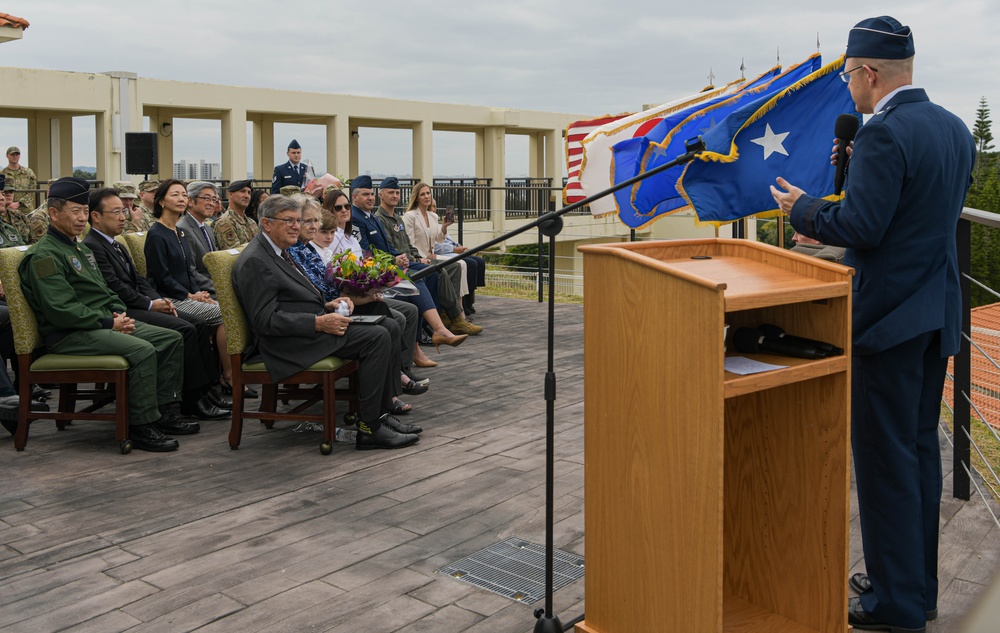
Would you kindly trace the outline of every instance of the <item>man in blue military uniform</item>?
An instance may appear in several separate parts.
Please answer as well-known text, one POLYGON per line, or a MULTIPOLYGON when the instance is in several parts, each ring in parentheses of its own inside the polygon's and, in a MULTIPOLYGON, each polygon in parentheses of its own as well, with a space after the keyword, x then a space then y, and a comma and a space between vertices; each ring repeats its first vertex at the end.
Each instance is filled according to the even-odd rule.
POLYGON ((814 198, 780 178, 771 192, 798 232, 829 245, 848 247, 844 263, 854 267, 852 389, 852 444, 867 574, 856 574, 849 584, 861 594, 848 605, 849 622, 858 630, 925 631, 925 622, 937 616, 937 561, 939 516, 942 476, 937 428, 947 357, 959 351, 961 308, 955 232, 971 179, 976 150, 971 134, 961 119, 930 102, 924 90, 911 86, 914 49, 911 29, 884 15, 859 22, 849 34, 844 77, 859 112, 874 115, 862 126, 855 139, 844 199, 836 203, 814 198))
POLYGON ((300 145, 296 139, 293 139, 288 146, 286 153, 289 159, 286 163, 275 166, 272 178, 271 190, 271 194, 276 194, 280 193, 281 188, 287 186, 296 186, 302 188, 304 185, 304 178, 306 170, 306 166, 301 163, 302 150, 300 145))

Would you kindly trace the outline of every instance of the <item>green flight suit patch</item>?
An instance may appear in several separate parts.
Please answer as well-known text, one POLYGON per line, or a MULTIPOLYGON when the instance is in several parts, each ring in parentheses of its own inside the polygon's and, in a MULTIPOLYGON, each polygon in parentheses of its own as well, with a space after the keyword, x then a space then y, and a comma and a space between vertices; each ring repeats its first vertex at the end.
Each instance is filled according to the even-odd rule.
POLYGON ((36 275, 40 278, 45 278, 57 274, 58 271, 54 259, 50 256, 45 257, 34 258, 32 262, 33 269, 36 275))

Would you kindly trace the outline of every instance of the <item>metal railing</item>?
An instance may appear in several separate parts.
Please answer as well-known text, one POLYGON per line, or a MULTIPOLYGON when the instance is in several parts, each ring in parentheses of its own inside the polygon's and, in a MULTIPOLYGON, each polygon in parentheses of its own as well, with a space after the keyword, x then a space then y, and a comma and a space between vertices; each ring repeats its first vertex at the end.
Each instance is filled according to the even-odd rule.
MULTIPOLYGON (((973 446, 971 425, 972 411, 976 412, 977 420, 986 426, 1000 445, 1000 439, 975 401, 982 398, 996 400, 996 393, 974 393, 972 381, 973 347, 979 356, 996 367, 997 363, 973 340, 971 322, 971 284, 977 284, 1000 299, 1000 294, 972 278, 972 253, 971 242, 972 226, 976 224, 988 227, 993 231, 1000 229, 1000 215, 976 209, 965 208, 958 225, 958 262, 961 279, 963 319, 961 349, 954 358, 953 389, 951 406, 954 422, 953 446, 954 456, 953 496, 966 500, 970 499, 973 480, 972 475, 971 450, 973 446)), ((996 479, 996 473, 990 470, 1000 490, 1000 479, 996 479)), ((976 446, 977 453, 982 456, 981 448, 976 446)), ((983 456, 988 467, 990 462, 983 456)))

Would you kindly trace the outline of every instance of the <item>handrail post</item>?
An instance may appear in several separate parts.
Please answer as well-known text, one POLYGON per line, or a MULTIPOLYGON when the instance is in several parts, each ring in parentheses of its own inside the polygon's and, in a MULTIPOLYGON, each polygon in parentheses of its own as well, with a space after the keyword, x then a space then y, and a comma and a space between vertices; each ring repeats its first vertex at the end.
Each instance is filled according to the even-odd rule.
POLYGON ((967 337, 971 338, 971 306, 970 283, 966 275, 971 275, 971 222, 964 218, 959 220, 957 228, 957 251, 962 301, 962 337, 960 341, 960 349, 953 362, 954 372, 953 405, 954 424, 953 461, 953 497, 965 500, 970 500, 970 477, 963 464, 971 469, 970 456, 970 405, 964 398, 971 398, 971 346, 967 337))

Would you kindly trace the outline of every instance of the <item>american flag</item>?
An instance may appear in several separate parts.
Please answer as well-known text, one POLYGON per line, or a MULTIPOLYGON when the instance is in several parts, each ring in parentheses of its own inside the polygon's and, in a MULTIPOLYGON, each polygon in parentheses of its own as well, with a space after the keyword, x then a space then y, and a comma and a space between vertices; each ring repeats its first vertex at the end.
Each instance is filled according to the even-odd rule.
POLYGON ((631 113, 622 113, 617 115, 609 115, 599 118, 574 122, 567 127, 566 133, 567 184, 564 190, 564 200, 567 205, 581 201, 587 197, 583 192, 579 179, 580 171, 584 156, 583 139, 593 131, 602 126, 631 115, 631 113))

